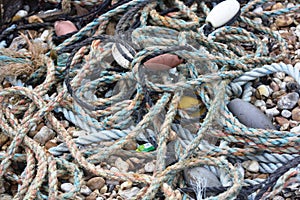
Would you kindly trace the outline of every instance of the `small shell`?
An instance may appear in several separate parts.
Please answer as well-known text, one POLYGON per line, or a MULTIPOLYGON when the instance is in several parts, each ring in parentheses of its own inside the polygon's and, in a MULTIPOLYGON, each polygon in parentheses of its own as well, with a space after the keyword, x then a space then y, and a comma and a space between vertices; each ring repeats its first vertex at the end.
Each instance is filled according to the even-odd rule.
POLYGON ((163 54, 158 56, 157 56, 145 62, 144 65, 147 68, 153 70, 168 70, 177 66, 183 62, 183 59, 180 59, 177 55, 169 54, 163 54))
POLYGON ((128 69, 130 67, 130 63, 131 63, 133 57, 133 53, 135 53, 136 52, 132 49, 129 50, 124 46, 118 43, 114 43, 112 47, 112 55, 116 62, 122 67, 126 69, 128 69))
POLYGON ((222 26, 231 21, 238 13, 240 9, 240 5, 238 1, 234 0, 228 0, 224 1, 215 6, 208 15, 206 19, 206 22, 211 24, 214 28, 217 28, 222 26))
POLYGON ((54 25, 56 35, 58 36, 65 35, 72 32, 77 31, 77 29, 75 25, 70 21, 56 21, 54 25))

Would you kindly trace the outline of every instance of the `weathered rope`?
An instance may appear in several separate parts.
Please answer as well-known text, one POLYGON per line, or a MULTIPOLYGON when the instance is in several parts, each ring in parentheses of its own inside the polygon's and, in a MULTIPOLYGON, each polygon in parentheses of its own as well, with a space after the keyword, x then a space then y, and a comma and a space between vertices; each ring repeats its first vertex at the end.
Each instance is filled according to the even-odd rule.
MULTIPOLYGON (((222 1, 178 1, 126 0, 117 2, 106 0, 101 3, 93 0, 75 1, 62 1, 50 0, 54 5, 60 4, 62 13, 69 13, 74 5, 96 7, 83 16, 65 16, 60 14, 52 19, 67 19, 77 23, 79 31, 58 38, 52 33, 52 40, 47 42, 51 50, 41 57, 41 66, 27 77, 5 77, 4 81, 12 85, 2 85, 0 91, 0 133, 10 138, 5 150, 0 152, 0 194, 7 193, 5 183, 10 182, 17 183, 18 189, 13 195, 13 199, 78 199, 86 176, 98 176, 120 182, 131 182, 140 188, 135 199, 154 199, 160 195, 168 199, 182 199, 186 197, 182 189, 187 186, 187 181, 182 180, 181 172, 188 168, 203 166, 219 178, 223 187, 205 187, 210 194, 206 199, 249 199, 272 198, 283 191, 288 184, 299 181, 299 133, 284 131, 257 129, 247 127, 239 122, 227 108, 228 101, 238 96, 249 103, 252 95, 252 82, 259 78, 278 72, 283 72, 293 78, 300 84, 299 70, 291 65, 283 63, 289 52, 287 41, 276 31, 256 22, 254 18, 266 19, 299 11, 300 5, 271 11, 253 12, 254 8, 268 2, 264 0, 241 1, 241 12, 233 24, 216 28, 207 34, 204 29, 205 19, 215 4, 222 1), (153 174, 140 173, 135 169, 131 172, 117 172, 102 166, 105 161, 111 163, 110 157, 147 159, 156 162, 153 174), (157 71, 147 68, 147 64, 151 59, 164 54, 174 55, 183 60, 179 65, 169 70, 157 71), (258 173, 269 174, 267 179, 247 177, 239 162, 250 161, 258 161, 259 168, 258 173), (54 132, 55 139, 50 142, 56 144, 50 148, 34 139, 33 133, 39 131, 41 125, 54 132), (155 149, 151 152, 138 152, 134 150, 124 150, 130 143, 139 144, 151 143, 155 149), (131 55, 120 53, 128 62, 122 66, 113 55, 115 46, 123 46, 131 55), (198 103, 187 108, 182 108, 182 101, 187 95, 198 103), (70 191, 62 191, 60 181, 67 178, 72 187, 70 191), (85 130, 86 135, 75 138, 72 133, 79 130, 85 130), (13 168, 15 163, 25 163, 24 167, 17 170, 13 168), (114 35, 106 35, 110 25, 114 27, 114 35), (272 56, 269 51, 275 45, 279 50, 272 56), (173 141, 175 147, 171 152, 167 149, 173 141)), ((23 24, 19 22, 4 28, 0 36, 0 42, 19 30, 46 28, 53 25, 53 20, 45 18, 45 23, 23 24)), ((35 64, 34 58, 16 56, 0 50, 0 69, 7 64, 35 64)))

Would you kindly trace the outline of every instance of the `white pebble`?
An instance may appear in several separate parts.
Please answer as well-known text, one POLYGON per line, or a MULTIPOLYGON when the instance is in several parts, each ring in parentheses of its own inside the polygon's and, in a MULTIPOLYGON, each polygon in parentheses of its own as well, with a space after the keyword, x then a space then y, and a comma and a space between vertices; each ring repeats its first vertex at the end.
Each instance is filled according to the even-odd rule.
POLYGON ((292 113, 288 110, 282 110, 281 115, 286 118, 287 118, 291 117, 292 113))
POLYGON ((29 13, 25 10, 20 10, 14 15, 17 16, 18 16, 22 18, 27 16, 28 14, 29 13))
POLYGON ((242 164, 242 166, 246 169, 251 172, 255 172, 255 173, 259 171, 259 163, 255 160, 246 160, 248 161, 244 161, 242 164))
POLYGON ((128 172, 129 166, 129 164, 121 159, 122 158, 117 158, 115 162, 115 166, 122 172, 128 172))
POLYGON ((285 91, 286 89, 286 82, 281 82, 279 85, 280 89, 285 91))
POLYGON ((80 193, 86 196, 90 195, 92 192, 90 188, 85 185, 83 185, 80 190, 80 193))
POLYGON ((61 190, 65 192, 69 192, 74 189, 74 185, 70 183, 65 183, 61 184, 61 190))
POLYGON ((145 172, 150 173, 152 173, 154 171, 155 167, 154 163, 152 162, 148 162, 147 164, 146 162, 145 168, 144 166, 145 172))
POLYGON ((125 182, 121 184, 120 189, 122 190, 126 190, 131 188, 132 186, 132 182, 128 181, 125 181, 125 182))
POLYGON ((258 14, 263 12, 263 8, 260 6, 256 8, 253 10, 253 12, 258 14))
POLYGON ((258 107, 265 106, 266 106, 266 102, 263 100, 256 100, 254 104, 254 105, 258 107))
POLYGON ((46 41, 47 40, 50 33, 50 31, 48 30, 47 30, 43 31, 43 32, 40 37, 40 38, 42 41, 46 41))
POLYGON ((284 79, 285 75, 285 73, 283 72, 277 72, 275 73, 274 73, 273 77, 274 75, 274 77, 279 79, 282 80, 284 79))

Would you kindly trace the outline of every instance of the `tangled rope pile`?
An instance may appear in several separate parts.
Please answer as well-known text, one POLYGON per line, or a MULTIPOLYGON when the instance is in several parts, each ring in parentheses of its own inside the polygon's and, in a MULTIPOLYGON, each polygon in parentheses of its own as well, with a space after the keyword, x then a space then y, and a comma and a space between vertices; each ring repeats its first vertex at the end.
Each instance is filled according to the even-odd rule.
MULTIPOLYGON (((41 55, 42 64, 28 77, 9 82, 14 86, 2 87, 0 91, 0 125, 2 133, 12 139, 5 152, 0 153, 0 192, 5 194, 7 182, 19 184, 13 199, 75 199, 84 183, 84 176, 100 176, 108 180, 115 180, 121 182, 131 182, 141 189, 134 198, 139 199, 153 199, 163 197, 167 199, 179 199, 186 198, 187 194, 183 188, 187 187, 181 173, 184 169, 200 166, 205 166, 217 175, 223 176, 223 186, 218 188, 206 188, 212 195, 206 199, 249 199, 272 198, 281 192, 293 177, 300 183, 299 158, 300 134, 292 132, 249 128, 239 122, 228 109, 226 105, 231 99, 238 97, 250 102, 251 91, 247 90, 247 83, 264 76, 277 72, 284 72, 292 77, 300 84, 299 70, 283 62, 289 56, 287 42, 275 31, 254 21, 254 18, 266 19, 288 13, 300 12, 300 4, 274 11, 253 12, 255 6, 263 4, 265 0, 242 1, 241 14, 232 25, 218 28, 207 35, 204 30, 205 19, 212 8, 212 3, 207 1, 182 1, 122 0, 117 2, 105 1, 92 13, 90 22, 56 46, 52 41, 59 40, 53 36, 49 43, 51 51, 41 55), (154 173, 118 172, 102 167, 112 156, 146 158, 156 160, 154 173), (171 70, 154 71, 145 67, 145 62, 161 54, 174 54, 185 61, 171 70), (41 124, 54 131, 57 138, 57 145, 49 149, 29 135, 41 124), (269 173, 268 179, 247 179, 238 162, 247 160, 258 160, 260 167, 260 173, 269 173), (181 98, 190 94, 200 101, 196 109, 200 114, 195 117, 181 108, 181 98), (129 50, 128 65, 122 67, 115 59, 112 52, 116 44, 129 50), (149 142, 157 149, 151 152, 140 152, 124 150, 132 141, 149 142), (77 129, 84 129, 89 134, 73 139, 72 129, 66 127, 61 119, 65 119, 77 129), (66 177, 71 177, 74 188, 67 192, 60 190, 60 181, 66 177), (114 35, 106 35, 106 29, 111 24, 116 26, 114 35), (15 163, 24 163, 20 173, 11 166, 15 163), (270 47, 276 46, 280 53, 270 56, 270 47), (168 143, 177 142, 173 152, 168 152, 168 143), (96 145, 106 141, 114 141, 109 145, 96 145), (167 161, 167 157, 176 157, 172 164, 167 161)), ((16 58, 2 54, 0 48, 0 61, 5 62, 33 64, 34 60, 16 58)), ((1 40, 13 30, 19 30, 29 26, 19 26, 6 30, 0 36, 1 40)), ((95 5, 95 1, 80 1, 81 5, 95 5)), ((66 4, 75 3, 79 1, 62 1, 66 4)), ((47 22, 40 27, 52 25, 47 22)))

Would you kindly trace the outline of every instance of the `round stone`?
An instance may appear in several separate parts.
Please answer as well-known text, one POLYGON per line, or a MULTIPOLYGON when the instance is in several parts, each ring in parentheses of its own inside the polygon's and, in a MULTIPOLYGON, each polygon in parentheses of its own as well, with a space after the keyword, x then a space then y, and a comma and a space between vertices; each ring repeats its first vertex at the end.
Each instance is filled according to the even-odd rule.
POLYGON ((299 94, 295 92, 291 92, 293 93, 289 93, 281 97, 277 103, 277 105, 279 109, 290 109, 294 108, 297 103, 299 99, 299 94))
MULTIPOLYGON (((234 99, 228 104, 228 108, 232 113, 233 115, 237 117, 240 122, 246 126, 253 128, 270 129, 276 129, 270 120, 263 112, 253 105, 240 99, 234 99)), ((278 113, 279 115, 279 110, 278 113)))
POLYGON ((292 112, 292 119, 296 121, 300 121, 300 108, 298 107, 297 107, 293 109, 292 112))
POLYGON ((105 184, 105 180, 101 177, 95 177, 90 179, 89 179, 86 185, 93 191, 97 189, 100 190, 105 184))

